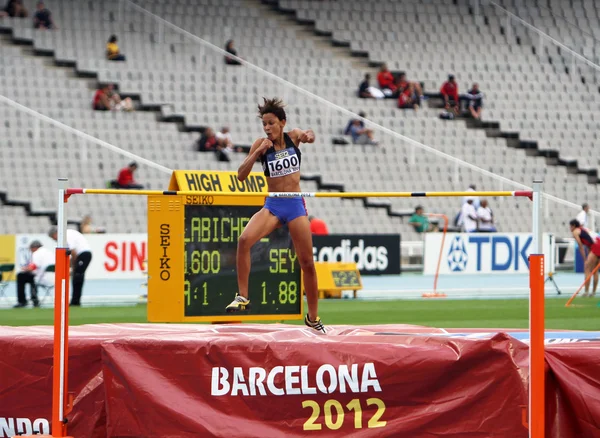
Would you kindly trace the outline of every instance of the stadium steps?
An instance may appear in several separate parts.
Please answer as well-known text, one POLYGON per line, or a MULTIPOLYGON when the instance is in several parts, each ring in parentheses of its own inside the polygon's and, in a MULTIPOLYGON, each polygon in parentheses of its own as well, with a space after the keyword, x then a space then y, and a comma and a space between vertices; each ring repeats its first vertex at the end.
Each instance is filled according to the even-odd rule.
MULTIPOLYGON (((455 120, 460 121, 464 121, 468 129, 481 129, 485 131, 487 137, 498 137, 506 139, 506 146, 525 150, 528 156, 540 156, 546 158, 546 164, 556 166, 565 166, 569 174, 582 174, 587 176, 588 183, 593 184, 599 184, 598 171, 595 169, 580 168, 576 159, 570 159, 565 157, 561 157, 559 150, 553 149, 540 149, 538 141, 521 140, 519 132, 506 132, 501 130, 501 123, 497 121, 481 121, 471 118, 467 113, 463 113, 455 120)), ((425 93, 429 98, 427 103, 430 107, 437 108, 442 108, 443 104, 441 99, 439 93, 425 93)))
MULTIPOLYGON (((11 43, 16 45, 32 47, 31 56, 51 57, 56 67, 72 69, 76 77, 83 79, 98 79, 98 72, 79 69, 76 61, 57 58, 54 50, 34 48, 34 39, 18 37, 14 36, 12 28, 0 26, 0 34, 8 36, 11 43)), ((187 124, 184 115, 170 112, 169 103, 159 104, 143 104, 140 93, 121 93, 121 97, 128 97, 135 101, 137 110, 155 112, 157 117, 157 122, 164 122, 175 123, 181 132, 204 132, 207 126, 187 124)), ((36 211, 32 209, 30 202, 9 200, 8 193, 0 192, 0 201, 7 206, 21 206, 29 216, 44 216, 48 217, 50 224, 56 224, 57 219, 55 211, 36 211)), ((385 210, 388 216, 403 219, 412 215, 413 211, 394 211, 389 202, 369 199, 370 198, 342 198, 346 199, 361 199, 365 209, 375 208, 385 210)), ((305 181, 313 181, 317 184, 318 190, 329 191, 346 192, 343 184, 331 183, 324 182, 321 175, 304 175, 300 178, 305 181)), ((246 152, 250 150, 250 145, 236 145, 246 152)), ((69 224, 79 225, 77 221, 68 220, 69 224)), ((119 83, 111 81, 118 89, 119 83)), ((102 85, 99 81, 98 86, 102 85)))
MULTIPOLYGON (((161 104, 150 104, 142 102, 142 98, 140 93, 120 93, 121 97, 128 97, 135 101, 137 111, 144 111, 155 112, 157 116, 157 121, 176 123, 180 131, 185 132, 197 132, 202 133, 206 128, 206 126, 187 124, 184 115, 170 113, 167 108, 169 104, 168 102, 161 104)), ((55 56, 54 50, 46 49, 39 49, 34 47, 34 40, 20 37, 14 37, 12 28, 0 26, 0 34, 9 35, 10 40, 13 44, 33 47, 32 54, 36 56, 53 57, 55 67, 72 68, 76 77, 88 79, 98 79, 98 72, 94 71, 79 69, 76 61, 60 59, 55 56)), ((250 145, 236 145, 245 150, 249 150, 250 145)), ((115 88, 118 90, 119 86, 118 82, 110 82, 115 84, 115 88)), ((99 81, 98 86, 103 84, 99 81)))
MULTIPOLYGON (((541 156, 545 158, 548 165, 567 167, 568 174, 581 174, 586 175, 589 184, 600 184, 597 168, 584 168, 579 166, 578 160, 560 156, 560 152, 555 149, 540 149, 537 141, 526 141, 520 140, 520 132, 502 132, 498 121, 487 121, 480 124, 467 123, 467 128, 484 129, 489 137, 501 137, 507 139, 506 146, 513 147, 526 150, 528 156, 541 156)), ((370 57, 367 51, 349 49, 352 43, 345 41, 339 41, 335 39, 332 32, 318 29, 315 21, 304 17, 299 17, 297 11, 291 8, 281 6, 279 0, 260 0, 264 4, 269 5, 271 9, 289 17, 294 17, 297 23, 303 25, 311 27, 315 35, 322 37, 328 37, 332 46, 337 47, 347 47, 351 55, 355 57, 370 57)), ((430 100, 427 105, 432 106, 432 101, 440 97, 439 92, 428 92, 424 89, 424 93, 430 100)), ((565 72, 570 75, 568 64, 563 56, 557 51, 557 55, 561 57, 561 61, 565 66, 565 72)), ((371 67, 379 67, 383 62, 369 60, 367 64, 371 67)), ((492 34, 489 17, 484 14, 484 23, 492 34)), ((523 44, 521 37, 513 33, 517 45, 523 44)), ((552 56, 547 52, 549 48, 545 47, 550 63, 554 62, 552 56)), ((474 11, 470 5, 468 14, 473 17, 474 11)), ((505 30, 502 25, 499 31, 501 35, 505 35, 505 30)), ((582 83, 587 83, 583 74, 580 78, 582 83)), ((533 56, 536 50, 532 44, 533 56)), ((459 119, 469 120, 460 116, 459 119)))

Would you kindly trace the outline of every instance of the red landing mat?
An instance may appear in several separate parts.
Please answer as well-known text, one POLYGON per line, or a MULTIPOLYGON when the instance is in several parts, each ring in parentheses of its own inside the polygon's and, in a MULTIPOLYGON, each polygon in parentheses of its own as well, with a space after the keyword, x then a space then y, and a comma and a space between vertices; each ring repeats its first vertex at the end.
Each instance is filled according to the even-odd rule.
MULTIPOLYGON (((74 411, 69 415, 69 434, 78 437, 234 437, 352 436, 363 437, 514 438, 527 437, 523 408, 527 405, 528 345, 504 333, 448 333, 440 329, 399 325, 365 326, 334 326, 327 335, 319 335, 304 327, 287 325, 214 325, 98 324, 70 328, 69 386, 75 397, 74 411)), ((20 433, 48 432, 51 406, 52 327, 0 327, 0 438, 20 433)), ((582 343, 548 345, 547 350, 547 436, 554 438, 600 437, 600 342, 592 340, 582 343)))

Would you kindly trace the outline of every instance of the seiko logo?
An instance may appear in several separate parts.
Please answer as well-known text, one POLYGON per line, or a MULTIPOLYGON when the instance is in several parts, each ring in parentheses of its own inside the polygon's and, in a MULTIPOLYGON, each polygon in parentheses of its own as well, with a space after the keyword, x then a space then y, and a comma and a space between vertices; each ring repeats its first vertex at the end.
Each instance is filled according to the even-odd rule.
POLYGON ((283 150, 275 153, 275 158, 279 159, 282 158, 289 156, 289 152, 287 150, 283 150))

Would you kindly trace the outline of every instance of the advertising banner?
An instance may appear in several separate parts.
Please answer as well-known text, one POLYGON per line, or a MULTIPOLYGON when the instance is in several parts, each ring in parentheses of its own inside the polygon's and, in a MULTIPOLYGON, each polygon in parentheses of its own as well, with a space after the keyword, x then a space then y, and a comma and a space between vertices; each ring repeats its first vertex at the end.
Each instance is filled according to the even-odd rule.
POLYGON ((315 262, 355 262, 361 275, 399 274, 401 271, 400 234, 375 235, 337 234, 324 236, 318 235, 313 236, 313 254, 315 262))
MULTIPOLYGON (((86 279, 140 279, 144 277, 145 265, 147 258, 147 235, 143 233, 135 234, 86 234, 85 237, 90 246, 92 254, 92 260, 86 272, 86 279)), ((33 240, 38 240, 45 246, 52 250, 56 249, 56 242, 45 234, 20 234, 16 236, 15 257, 19 266, 24 266, 29 263, 31 256, 29 245, 33 240)))
POLYGON ((0 264, 15 264, 15 251, 16 239, 14 235, 0 235, 0 264))
MULTIPOLYGON (((440 274, 477 274, 500 273, 529 273, 528 258, 532 251, 532 235, 528 233, 447 233, 443 248, 441 248, 443 233, 429 233, 425 236, 424 259, 424 274, 432 275, 436 273, 441 250, 440 274)), ((543 238, 543 252, 545 256, 545 272, 553 272, 549 265, 554 257, 550 257, 554 248, 547 233, 543 238)))

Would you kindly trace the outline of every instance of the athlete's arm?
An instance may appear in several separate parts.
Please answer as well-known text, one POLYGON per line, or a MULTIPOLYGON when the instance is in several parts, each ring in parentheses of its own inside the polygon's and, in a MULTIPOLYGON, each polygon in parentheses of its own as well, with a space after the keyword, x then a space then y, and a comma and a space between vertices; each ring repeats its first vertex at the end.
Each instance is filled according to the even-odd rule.
POLYGON ((290 137, 296 146, 299 146, 300 143, 314 143, 315 139, 315 133, 310 129, 306 130, 302 130, 298 128, 296 128, 289 132, 290 137))
POLYGON ((251 171, 254 164, 264 153, 272 144, 270 140, 266 138, 258 138, 253 144, 247 157, 242 163, 238 169, 238 173, 237 177, 239 181, 244 181, 247 177, 251 171))
POLYGON ((575 229, 572 233, 578 245, 579 251, 583 261, 587 260, 586 259, 586 256, 584 246, 580 238, 580 231, 579 229, 575 229))

